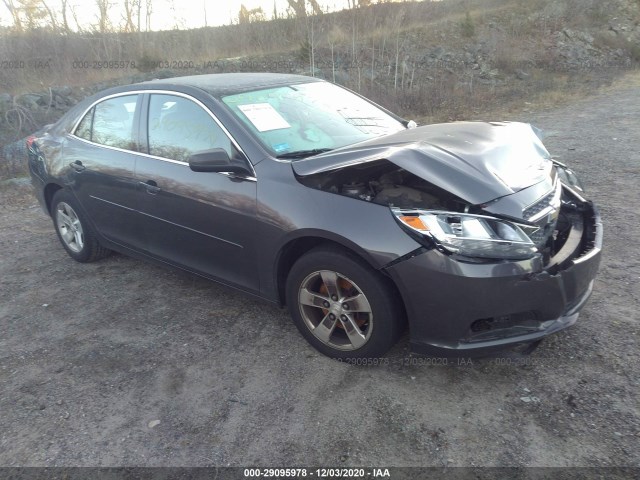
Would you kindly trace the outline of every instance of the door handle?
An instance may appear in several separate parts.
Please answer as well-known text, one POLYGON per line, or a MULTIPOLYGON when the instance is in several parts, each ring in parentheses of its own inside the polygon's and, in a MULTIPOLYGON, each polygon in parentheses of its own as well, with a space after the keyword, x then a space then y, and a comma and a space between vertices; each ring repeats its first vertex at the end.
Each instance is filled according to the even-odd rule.
POLYGON ((70 163, 69 166, 77 172, 79 173, 85 170, 86 168, 82 163, 81 161, 77 160, 77 161, 70 163))
POLYGON ((144 186, 146 190, 149 194, 157 194, 161 189, 162 188, 158 187, 156 182, 152 180, 147 180, 146 182, 140 181, 140 185, 144 186))

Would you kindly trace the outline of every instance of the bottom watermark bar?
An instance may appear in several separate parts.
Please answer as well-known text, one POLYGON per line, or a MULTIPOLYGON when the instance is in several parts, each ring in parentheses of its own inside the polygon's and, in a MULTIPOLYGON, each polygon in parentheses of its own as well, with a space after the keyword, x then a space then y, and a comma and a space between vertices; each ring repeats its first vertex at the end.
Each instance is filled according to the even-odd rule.
POLYGON ((640 467, 117 467, 105 468, 83 467, 0 467, 0 480, 176 480, 230 480, 256 478, 285 479, 339 478, 346 479, 371 479, 376 478, 398 480, 564 480, 574 479, 587 480, 593 479, 623 480, 640 478, 640 467))

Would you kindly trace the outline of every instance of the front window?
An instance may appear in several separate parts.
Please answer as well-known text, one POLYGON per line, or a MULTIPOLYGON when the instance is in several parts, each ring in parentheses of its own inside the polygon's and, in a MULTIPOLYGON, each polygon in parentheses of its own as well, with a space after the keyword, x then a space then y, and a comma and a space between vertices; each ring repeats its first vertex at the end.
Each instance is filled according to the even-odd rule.
POLYGON ((232 111, 251 131, 267 149, 277 156, 283 158, 298 158, 396 132, 405 128, 402 123, 371 103, 344 89, 326 82, 313 82, 247 92, 223 97, 223 101, 232 111))
POLYGON ((224 148, 231 157, 232 154, 231 142, 229 138, 206 111, 191 100, 179 96, 163 94, 152 94, 149 107, 148 132, 149 154, 180 161, 187 162, 191 154, 200 151, 217 148, 224 148))

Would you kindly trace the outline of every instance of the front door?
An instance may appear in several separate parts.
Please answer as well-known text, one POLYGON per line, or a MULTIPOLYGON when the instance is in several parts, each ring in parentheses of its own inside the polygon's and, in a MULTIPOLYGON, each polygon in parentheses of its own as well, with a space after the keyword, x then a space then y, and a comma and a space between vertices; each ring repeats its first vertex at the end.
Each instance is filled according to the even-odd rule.
POLYGON ((258 290, 258 277, 255 263, 256 201, 256 178, 205 172, 194 172, 188 167, 187 159, 193 152, 216 148, 225 148, 230 155, 241 155, 205 107, 186 97, 166 94, 150 94, 147 117, 147 142, 150 156, 141 156, 136 163, 136 176, 141 199, 139 207, 147 238, 147 251, 155 256, 198 273, 207 275, 249 290, 258 290))

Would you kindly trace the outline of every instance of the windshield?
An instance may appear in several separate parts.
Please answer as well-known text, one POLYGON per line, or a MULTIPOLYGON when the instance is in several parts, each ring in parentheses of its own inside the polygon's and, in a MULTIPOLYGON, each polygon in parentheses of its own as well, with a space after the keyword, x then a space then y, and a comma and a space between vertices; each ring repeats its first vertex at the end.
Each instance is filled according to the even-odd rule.
POLYGON ((373 138, 393 133, 406 128, 403 124, 374 105, 344 89, 326 82, 313 82, 247 92, 223 97, 223 101, 269 151, 279 158, 301 158, 373 138))

